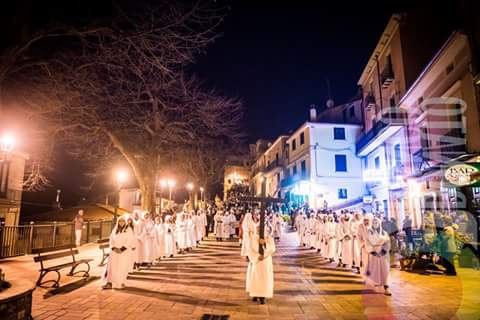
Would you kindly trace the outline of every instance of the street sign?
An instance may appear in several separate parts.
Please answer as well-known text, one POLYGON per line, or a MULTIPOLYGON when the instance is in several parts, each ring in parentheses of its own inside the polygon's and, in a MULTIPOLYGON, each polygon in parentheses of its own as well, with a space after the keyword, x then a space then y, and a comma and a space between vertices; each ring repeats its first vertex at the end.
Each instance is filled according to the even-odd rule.
POLYGON ((478 163, 467 164, 466 162, 461 164, 457 164, 449 167, 445 170, 444 178, 449 182, 457 187, 470 186, 476 185, 480 183, 480 176, 479 178, 480 170, 480 164, 478 163))

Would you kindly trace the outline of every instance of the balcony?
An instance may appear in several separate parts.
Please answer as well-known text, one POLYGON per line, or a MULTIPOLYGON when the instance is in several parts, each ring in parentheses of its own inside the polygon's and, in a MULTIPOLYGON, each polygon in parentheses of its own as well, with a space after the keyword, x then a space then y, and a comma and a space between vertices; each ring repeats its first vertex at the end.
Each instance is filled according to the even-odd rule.
POLYGON ((401 182, 402 179, 406 172, 405 167, 403 164, 399 164, 391 168, 390 169, 390 183, 397 183, 401 182))
POLYGON ((396 108, 392 108, 382 116, 381 120, 374 124, 373 128, 361 137, 358 141, 356 145, 357 151, 357 155, 364 157, 380 145, 386 140, 396 133, 404 126, 406 125, 406 120, 407 118, 405 113, 396 108))
POLYGON ((366 108, 367 110, 371 110, 371 109, 375 108, 376 104, 375 96, 371 93, 369 93, 365 98, 365 102, 366 108))
POLYGON ((282 166, 280 162, 280 161, 275 160, 273 161, 268 165, 267 166, 264 171, 265 172, 269 172, 275 169, 276 168, 281 168, 282 166))
POLYGON ((385 67, 381 73, 381 80, 382 88, 384 89, 388 88, 391 84, 393 82, 394 78, 393 68, 391 63, 387 63, 385 67))

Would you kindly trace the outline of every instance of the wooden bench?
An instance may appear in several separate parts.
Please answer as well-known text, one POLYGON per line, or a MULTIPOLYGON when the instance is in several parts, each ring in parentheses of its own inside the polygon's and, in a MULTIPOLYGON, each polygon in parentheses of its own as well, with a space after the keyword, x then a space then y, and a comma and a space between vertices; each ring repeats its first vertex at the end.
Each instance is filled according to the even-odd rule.
POLYGON ((68 275, 72 276, 83 271, 83 277, 89 277, 90 265, 88 263, 94 259, 86 259, 76 260, 75 257, 79 252, 74 245, 65 245, 56 247, 36 249, 32 249, 32 253, 38 255, 34 257, 34 262, 40 263, 41 268, 39 271, 40 275, 36 283, 37 286, 45 288, 44 284, 51 282, 54 284, 50 287, 58 288, 61 276, 60 271, 62 269, 70 268, 68 275), (65 262, 58 264, 51 264, 48 266, 44 265, 46 261, 56 260, 66 257, 71 257, 71 261, 65 262), (52 280, 42 281, 45 276, 51 272, 57 272, 57 280, 52 280), (84 264, 87 266, 87 270, 74 271, 80 264, 84 264))
POLYGON ((110 253, 110 252, 106 250, 109 250, 109 238, 104 238, 106 239, 101 239, 97 240, 97 244, 99 244, 99 248, 102 252, 102 259, 100 264, 98 265, 101 266, 105 265, 106 259, 109 257, 110 253))

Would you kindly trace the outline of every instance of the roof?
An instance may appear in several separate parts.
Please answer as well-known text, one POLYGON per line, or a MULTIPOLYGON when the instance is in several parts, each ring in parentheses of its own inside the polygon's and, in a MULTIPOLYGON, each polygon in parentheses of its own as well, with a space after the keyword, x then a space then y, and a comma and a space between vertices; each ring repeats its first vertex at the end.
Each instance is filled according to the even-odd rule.
POLYGON ((315 122, 322 123, 349 124, 362 124, 362 119, 356 117, 349 119, 345 120, 344 118, 343 111, 349 107, 362 103, 362 98, 356 98, 347 103, 346 103, 329 108, 324 109, 317 117, 317 121, 315 122))
POLYGON ((357 83, 358 85, 362 85, 366 80, 370 74, 375 68, 377 62, 376 60, 378 56, 380 56, 387 47, 393 35, 397 29, 399 25, 399 21, 401 20, 401 15, 397 14, 393 14, 390 18, 378 42, 361 75, 357 83))
MULTIPOLYGON (((25 215, 21 214, 20 220, 24 222, 35 221, 72 221, 80 209, 84 210, 84 220, 111 220, 114 216, 114 207, 97 204, 91 204, 89 205, 79 206, 68 208, 61 210, 56 210, 48 212, 29 215, 25 215)), ((123 214, 127 212, 126 210, 119 208, 118 210, 118 214, 123 214)))

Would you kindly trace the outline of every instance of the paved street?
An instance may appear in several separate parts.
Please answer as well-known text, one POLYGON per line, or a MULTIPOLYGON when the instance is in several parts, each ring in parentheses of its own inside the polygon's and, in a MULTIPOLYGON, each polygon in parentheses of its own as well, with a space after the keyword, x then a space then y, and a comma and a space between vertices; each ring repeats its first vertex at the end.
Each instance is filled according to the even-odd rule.
MULTIPOLYGON (((101 281, 97 280, 68 293, 45 297, 46 290, 36 289, 34 296, 34 319, 200 319, 203 314, 230 315, 230 319, 480 319, 479 271, 463 269, 458 277, 450 278, 442 276, 425 276, 410 274, 396 270, 392 272, 392 297, 387 297, 365 286, 357 275, 336 269, 320 258, 314 251, 297 248, 295 233, 290 233, 284 237, 278 246, 274 259, 275 267, 275 297, 263 306, 252 303, 244 291, 246 262, 239 258, 239 249, 236 242, 205 241, 193 253, 171 259, 147 270, 132 274, 126 289, 122 291, 100 290, 101 281)), ((10 260, 6 265, 10 276, 26 276, 35 279, 37 274, 29 256, 10 260)), ((94 246, 82 247, 82 256, 98 252, 94 246)), ((100 267, 92 272, 97 275, 102 271, 100 267)))

